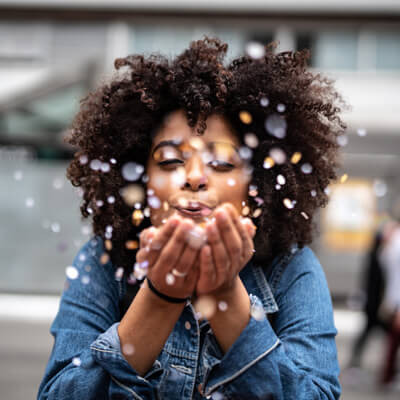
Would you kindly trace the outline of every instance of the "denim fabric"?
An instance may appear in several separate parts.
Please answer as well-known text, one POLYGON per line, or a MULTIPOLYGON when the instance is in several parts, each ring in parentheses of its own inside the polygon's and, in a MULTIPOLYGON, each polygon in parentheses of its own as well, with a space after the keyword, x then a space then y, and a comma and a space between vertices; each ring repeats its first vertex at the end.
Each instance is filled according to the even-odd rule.
POLYGON ((72 264, 80 271, 77 279, 68 278, 61 298, 59 311, 50 329, 55 341, 38 394, 38 399, 205 399, 306 399, 338 399, 341 392, 335 338, 337 331, 334 325, 332 304, 325 276, 318 260, 309 248, 295 249, 286 255, 276 257, 267 269, 250 261, 241 272, 240 276, 248 292, 262 303, 267 317, 261 320, 251 317, 247 326, 227 353, 223 355, 207 320, 197 321, 193 306, 188 302, 158 358, 145 376, 141 377, 122 356, 117 329, 119 322, 119 302, 125 292, 126 282, 116 280, 114 269, 110 262, 102 266, 99 260, 104 251, 102 239, 95 237, 84 245, 72 264))

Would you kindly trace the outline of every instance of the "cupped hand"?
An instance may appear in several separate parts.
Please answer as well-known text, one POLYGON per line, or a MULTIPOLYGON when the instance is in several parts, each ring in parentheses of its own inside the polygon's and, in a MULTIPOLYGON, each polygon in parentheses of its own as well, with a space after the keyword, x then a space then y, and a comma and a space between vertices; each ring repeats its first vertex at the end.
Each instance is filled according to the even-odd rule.
POLYGON ((187 238, 190 232, 196 226, 192 220, 174 215, 167 219, 163 226, 159 228, 151 227, 143 231, 140 236, 140 249, 136 255, 136 260, 139 265, 143 265, 147 271, 147 275, 154 287, 160 292, 168 296, 178 298, 184 298, 189 297, 193 294, 199 275, 199 269, 195 267, 195 262, 199 255, 199 249, 187 242, 187 238))
POLYGON ((253 256, 254 252, 254 247, 253 240, 256 230, 255 226, 249 218, 242 218, 238 213, 234 206, 229 203, 225 203, 219 206, 215 212, 215 220, 207 222, 205 230, 209 244, 203 246, 200 252, 200 273, 196 288, 196 295, 209 294, 219 295, 226 292, 233 288, 238 275, 241 270, 253 256))

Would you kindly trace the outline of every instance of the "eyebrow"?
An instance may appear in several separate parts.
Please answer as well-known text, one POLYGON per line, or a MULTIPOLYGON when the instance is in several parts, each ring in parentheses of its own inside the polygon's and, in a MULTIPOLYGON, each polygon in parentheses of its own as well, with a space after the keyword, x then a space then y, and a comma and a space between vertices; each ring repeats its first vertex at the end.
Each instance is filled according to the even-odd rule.
MULTIPOLYGON (((177 148, 182 144, 182 140, 180 139, 173 139, 171 140, 164 140, 158 143, 154 148, 152 152, 152 156, 154 155, 155 151, 161 147, 167 146, 171 146, 177 148)), ((231 145, 240 156, 240 154, 238 148, 232 143, 227 142, 213 141, 214 142, 209 142, 205 144, 208 146, 213 143, 223 143, 231 145)))

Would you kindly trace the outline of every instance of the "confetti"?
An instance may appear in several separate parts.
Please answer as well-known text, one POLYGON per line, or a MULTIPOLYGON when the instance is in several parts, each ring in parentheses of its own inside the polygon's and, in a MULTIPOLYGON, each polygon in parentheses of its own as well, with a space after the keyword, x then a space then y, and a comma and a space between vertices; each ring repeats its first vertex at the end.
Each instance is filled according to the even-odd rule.
POLYGON ((310 192, 312 197, 315 197, 317 194, 316 190, 311 190, 311 192, 310 192))
POLYGON ((383 197, 386 195, 387 191, 387 187, 386 183, 382 180, 378 179, 375 179, 373 182, 373 190, 376 196, 379 197, 383 197))
POLYGON ((269 134, 270 133, 273 136, 280 139, 284 138, 286 135, 287 124, 285 118, 282 116, 278 114, 270 114, 272 115, 268 116, 265 122, 265 128, 269 134))
POLYGON ((129 250, 133 250, 138 248, 139 246, 139 245, 138 241, 134 240, 129 240, 125 242, 125 247, 129 250))
POLYGON ((246 54, 250 57, 254 59, 260 59, 264 57, 265 53, 265 48, 262 44, 255 41, 251 41, 246 44, 245 49, 246 54))
POLYGON ((367 132, 368 131, 364 128, 358 128, 357 131, 358 136, 364 137, 365 135, 366 137, 367 132))
POLYGON ((185 329, 190 330, 191 329, 191 325, 189 321, 186 321, 185 324, 185 329))
POLYGON ((102 164, 100 160, 96 159, 95 159, 91 161, 90 164, 89 163, 91 169, 95 171, 99 170, 101 168, 101 164, 102 164))
POLYGON ((195 227, 188 232, 186 240, 189 246, 194 249, 200 249, 205 244, 207 240, 207 236, 204 230, 200 227, 196 225, 195 227))
POLYGON ((253 213, 252 217, 253 216, 255 218, 259 217, 261 215, 262 211, 262 209, 261 208, 257 208, 253 213))
POLYGON ((82 284, 86 285, 90 283, 90 277, 86 275, 84 275, 81 279, 82 284))
POLYGON ((109 196, 107 197, 107 201, 109 204, 113 204, 115 201, 115 197, 113 196, 109 196))
POLYGON ((254 197, 258 195, 258 193, 257 186, 255 185, 249 185, 249 196, 250 196, 254 197))
POLYGON ((125 164, 124 164, 121 171, 122 173, 123 178, 128 181, 135 181, 139 179, 144 171, 144 167, 141 165, 134 162, 129 162, 125 164))
POLYGON ((250 113, 246 111, 240 111, 239 116, 240 119, 242 123, 247 124, 251 124, 252 120, 252 117, 250 113))
POLYGON ((199 151, 201 151, 205 149, 205 145, 203 141, 199 138, 195 137, 196 138, 191 138, 189 141, 189 145, 195 149, 199 151))
POLYGON ((279 185, 284 185, 286 182, 286 180, 284 176, 280 174, 277 177, 277 181, 279 185))
POLYGON ((285 111, 286 110, 286 106, 284 104, 280 103, 277 105, 277 111, 281 113, 285 111))
POLYGON ((217 308, 216 302, 214 298, 210 296, 205 295, 198 297, 198 298, 194 304, 194 307, 196 311, 200 314, 200 318, 204 318, 208 319, 213 316, 216 311, 216 306, 217 308))
POLYGON ((105 240, 105 246, 108 251, 111 251, 112 249, 112 244, 111 240, 105 240))
POLYGON ((348 144, 348 136, 346 135, 342 135, 337 137, 337 142, 340 146, 344 147, 345 146, 348 144))
POLYGON ((228 178, 227 180, 227 184, 230 186, 235 186, 236 182, 233 178, 228 178))
POLYGON ((246 133, 244 137, 244 141, 247 146, 251 148, 255 148, 258 146, 259 142, 258 137, 253 133, 246 133))
POLYGON ((77 279, 79 275, 79 272, 76 267, 72 266, 67 266, 65 272, 68 279, 73 280, 77 279))
POLYGON ((33 207, 35 203, 33 198, 32 197, 28 197, 27 199, 26 197, 25 204, 27 208, 31 208, 33 207))
POLYGON ((85 155, 81 155, 79 158, 79 160, 80 164, 85 165, 83 164, 87 164, 88 160, 88 157, 85 155))
POLYGON ((132 222, 135 226, 139 226, 142 221, 144 218, 143 214, 141 210, 135 210, 132 214, 132 222))
POLYGON ((134 353, 134 346, 131 344, 127 343, 122 346, 122 352, 127 355, 133 355, 134 353))
POLYGON ((295 205, 294 201, 293 201, 288 198, 284 198, 283 201, 284 206, 289 209, 293 209, 294 207, 294 203, 295 205))
POLYGON ((281 164, 285 163, 286 159, 286 155, 284 151, 282 149, 275 147, 270 150, 270 157, 274 160, 276 164, 281 164))
POLYGON ((281 189, 281 185, 280 184, 276 184, 275 187, 276 190, 280 190, 281 189))
POLYGON ((16 171, 15 171, 13 175, 14 179, 18 181, 22 179, 23 178, 23 174, 22 171, 18 170, 16 171))
POLYGON ((304 163, 303 165, 302 163, 301 170, 304 174, 308 174, 312 172, 313 168, 312 168, 311 164, 307 163, 304 163))
POLYGON ((111 158, 110 161, 111 164, 116 164, 116 162, 117 162, 115 158, 111 158))
POLYGON ((108 254, 107 253, 103 253, 100 258, 100 263, 104 265, 105 264, 110 260, 108 259, 110 259, 108 254))
POLYGON ((302 210, 301 214, 307 221, 309 218, 309 216, 303 211, 302 210))
POLYGON ((136 202, 140 203, 144 201, 145 194, 144 189, 141 185, 135 184, 129 184, 120 189, 119 193, 120 193, 125 203, 129 206, 133 206, 136 202))
POLYGON ((52 231, 52 232, 56 233, 60 232, 60 224, 57 222, 53 222, 50 227, 52 231))
POLYGON ((218 304, 218 309, 223 312, 227 311, 228 307, 228 304, 224 301, 220 301, 218 304))
POLYGON ((299 152, 294 152, 292 156, 290 161, 291 161, 292 164, 297 164, 300 160, 302 158, 302 154, 299 152))
POLYGON ((245 146, 243 146, 239 148, 239 154, 241 158, 241 159, 246 160, 250 160, 252 156, 253 153, 251 149, 245 146))
POLYGON ((263 107, 267 107, 269 104, 269 99, 265 97, 261 97, 260 101, 260 105, 263 107))
POLYGON ((246 207, 243 207, 241 214, 244 216, 247 216, 250 212, 250 208, 248 206, 244 206, 246 207))
POLYGON ((348 174, 346 173, 344 174, 340 177, 340 183, 342 183, 346 182, 348 178, 348 174))
POLYGON ((257 303, 256 304, 252 304, 250 310, 250 314, 255 320, 260 321, 265 319, 265 311, 262 305, 257 303))
POLYGON ((102 172, 106 173, 110 171, 110 165, 107 163, 102 163, 100 168, 102 172))
POLYGON ((74 357, 72 360, 72 364, 79 367, 80 365, 81 367, 81 359, 78 357, 74 357))
POLYGON ((275 163, 273 159, 270 157, 266 157, 264 160, 263 164, 263 168, 268 169, 272 168, 273 167, 275 163))
POLYGON ((175 276, 171 273, 167 273, 165 279, 167 284, 169 285, 173 285, 175 282, 175 276))

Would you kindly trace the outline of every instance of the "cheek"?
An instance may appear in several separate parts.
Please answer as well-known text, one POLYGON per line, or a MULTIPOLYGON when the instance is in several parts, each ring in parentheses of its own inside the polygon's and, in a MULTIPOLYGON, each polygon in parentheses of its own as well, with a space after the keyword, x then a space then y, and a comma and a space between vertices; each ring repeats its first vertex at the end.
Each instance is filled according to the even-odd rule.
POLYGON ((215 188, 217 192, 220 203, 227 202, 231 203, 235 207, 240 215, 243 208, 243 200, 247 205, 248 195, 248 185, 246 181, 245 183, 239 174, 238 175, 226 177, 218 181, 218 183, 215 188))

